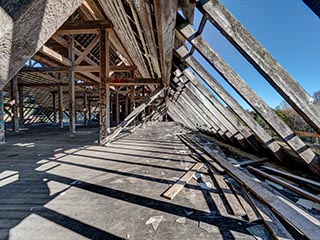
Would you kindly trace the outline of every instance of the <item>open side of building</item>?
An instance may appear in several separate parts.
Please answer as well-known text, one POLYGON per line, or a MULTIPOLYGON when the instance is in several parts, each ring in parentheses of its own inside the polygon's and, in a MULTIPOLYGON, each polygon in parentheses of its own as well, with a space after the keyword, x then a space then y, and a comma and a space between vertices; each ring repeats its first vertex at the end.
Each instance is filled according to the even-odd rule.
MULTIPOLYGON (((254 239, 258 236, 264 239, 317 239, 320 232, 320 216, 319 179, 320 173, 319 148, 306 143, 275 112, 219 54, 202 34, 206 23, 214 26, 265 79, 314 131, 307 136, 320 137, 320 106, 266 49, 245 28, 219 0, 176 0, 172 1, 86 0, 59 1, 47 0, 25 0, 0 3, 0 193, 0 239, 43 239, 46 235, 53 239, 196 239, 254 239), (269 129, 263 128, 254 118, 210 73, 194 55, 195 51, 249 104, 255 114, 265 121, 269 129), (203 18, 196 30, 193 24, 195 8, 203 18), (296 172, 291 169, 297 167, 302 169, 296 172)), ((320 0, 304 1, 302 1, 319 17, 320 0)))

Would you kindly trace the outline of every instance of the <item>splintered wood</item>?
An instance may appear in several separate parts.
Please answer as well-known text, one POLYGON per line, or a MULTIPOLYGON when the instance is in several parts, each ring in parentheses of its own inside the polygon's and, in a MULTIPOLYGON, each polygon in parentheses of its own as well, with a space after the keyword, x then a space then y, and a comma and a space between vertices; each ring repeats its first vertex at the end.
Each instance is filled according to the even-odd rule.
POLYGON ((171 200, 181 191, 186 184, 190 181, 197 171, 199 171, 203 166, 203 164, 201 163, 197 163, 187 172, 174 184, 165 191, 162 195, 164 197, 171 200))

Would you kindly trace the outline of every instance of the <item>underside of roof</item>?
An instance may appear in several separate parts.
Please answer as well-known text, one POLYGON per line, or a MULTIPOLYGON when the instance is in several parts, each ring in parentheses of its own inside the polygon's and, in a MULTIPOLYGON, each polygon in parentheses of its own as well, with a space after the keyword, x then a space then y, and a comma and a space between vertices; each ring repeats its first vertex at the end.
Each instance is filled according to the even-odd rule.
MULTIPOLYGON (((280 160, 285 159, 288 153, 319 176, 320 166, 318 155, 291 130, 268 105, 215 50, 202 35, 205 24, 212 24, 254 67, 311 127, 315 133, 320 134, 320 112, 319 107, 302 87, 218 0, 204 1, 181 0, 169 1, 154 0, 149 1, 109 0, 87 0, 59 1, 49 0, 31 1, 7 1, 1 4, 1 20, 6 24, 1 24, 0 75, 0 88, 4 91, 4 105, 9 107, 13 104, 10 120, 15 118, 20 97, 20 115, 23 114, 23 104, 33 104, 45 111, 48 118, 56 118, 56 110, 67 111, 71 119, 79 112, 88 111, 88 101, 92 104, 100 115, 100 141, 104 144, 109 142, 142 112, 144 121, 146 107, 152 106, 147 119, 158 119, 166 113, 175 121, 194 131, 201 131, 253 151, 265 151, 280 160), (210 73, 193 55, 196 50, 237 92, 268 125, 272 130, 272 134, 261 126, 210 73), (124 106, 115 108, 117 123, 122 122, 114 132, 110 135, 110 108, 112 104, 124 106), (193 27, 194 11, 196 7, 202 15, 202 19, 197 29, 193 27)), ((303 1, 319 16, 320 1, 303 1)))

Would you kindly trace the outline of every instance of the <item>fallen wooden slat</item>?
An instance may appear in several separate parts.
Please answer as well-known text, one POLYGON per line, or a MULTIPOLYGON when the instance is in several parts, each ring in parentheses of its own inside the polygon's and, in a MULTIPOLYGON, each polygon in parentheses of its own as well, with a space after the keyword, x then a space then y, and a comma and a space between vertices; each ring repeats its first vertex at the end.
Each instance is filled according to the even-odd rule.
POLYGON ((269 159, 267 158, 260 158, 262 159, 252 160, 251 160, 240 162, 236 164, 233 165, 236 167, 244 167, 250 165, 262 164, 263 163, 269 159))
POLYGON ((214 179, 215 179, 217 184, 221 190, 231 209, 234 215, 239 216, 245 216, 246 214, 246 213, 242 207, 242 206, 230 188, 225 181, 223 176, 220 174, 213 174, 214 179))
POLYGON ((248 198, 246 193, 245 193, 243 188, 234 180, 230 178, 228 181, 230 184, 230 186, 236 195, 238 199, 246 213, 248 220, 251 222, 257 221, 261 219, 256 213, 250 203, 249 204, 250 200, 248 198))
MULTIPOLYGON (((319 238, 320 227, 319 222, 312 219, 301 210, 294 207, 293 204, 288 204, 288 201, 284 201, 279 197, 268 190, 245 173, 238 169, 228 162, 223 158, 217 154, 209 153, 211 157, 215 159, 220 165, 226 169, 226 171, 247 189, 251 192, 280 216, 284 219, 289 223, 299 230, 308 238, 314 240, 318 240, 319 238)), ((187 142, 186 144, 190 146, 187 142)))
POLYGON ((186 173, 174 184, 165 191, 162 195, 165 198, 172 200, 183 188, 191 179, 197 171, 203 167, 203 163, 197 163, 186 173))
POLYGON ((310 184, 316 186, 320 188, 320 182, 315 181, 302 177, 292 174, 276 169, 268 166, 262 166, 262 168, 263 168, 274 173, 287 177, 291 179, 297 180, 302 182, 305 183, 310 184))
POLYGON ((265 224, 265 225, 269 231, 275 239, 280 240, 294 239, 287 230, 278 219, 271 211, 271 210, 254 197, 250 195, 248 195, 250 199, 253 204, 253 206, 257 211, 263 220, 265 224))
POLYGON ((257 169, 250 166, 249 165, 248 170, 274 182, 291 190, 313 201, 320 203, 320 197, 311 193, 308 192, 298 187, 274 176, 268 174, 262 171, 257 169))

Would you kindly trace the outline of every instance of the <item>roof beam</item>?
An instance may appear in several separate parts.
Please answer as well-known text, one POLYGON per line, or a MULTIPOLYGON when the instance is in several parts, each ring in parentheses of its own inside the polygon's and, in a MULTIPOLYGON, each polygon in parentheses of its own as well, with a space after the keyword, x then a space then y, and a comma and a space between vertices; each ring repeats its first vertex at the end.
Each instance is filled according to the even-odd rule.
POLYGON ((158 35, 158 40, 160 56, 161 68, 161 75, 163 80, 164 86, 169 86, 170 82, 171 69, 172 65, 172 61, 174 45, 175 24, 176 20, 176 15, 178 4, 178 0, 165 1, 159 0, 154 0, 155 15, 157 31, 158 35))
POLYGON ((71 22, 69 21, 64 24, 63 25, 57 32, 59 34, 98 34, 101 27, 106 28, 104 29, 112 28, 113 26, 111 21, 107 20, 102 21, 98 20, 92 20, 88 21, 77 21, 71 22))
POLYGON ((304 119, 312 128, 320 134, 320 111, 313 105, 314 100, 294 78, 285 70, 262 45, 259 41, 255 39, 233 15, 217 0, 213 0, 209 1, 198 1, 198 9, 207 16, 210 21, 229 41, 255 68, 279 93, 304 119))
POLYGON ((107 78, 107 82, 111 85, 116 86, 128 86, 145 85, 153 85, 160 84, 162 83, 161 78, 107 78))
MULTIPOLYGON (((274 130, 288 145, 293 150, 297 153, 304 164, 312 171, 316 174, 320 175, 320 161, 314 152, 297 136, 295 134, 277 115, 263 100, 259 95, 255 93, 241 77, 228 65, 200 35, 190 39, 191 36, 194 36, 195 32, 191 25, 187 24, 182 27, 180 31, 185 38, 190 40, 189 41, 207 61, 242 97, 274 130)), ((189 51, 183 46, 177 50, 182 58, 189 58, 189 51)))

